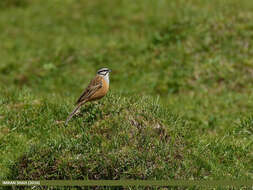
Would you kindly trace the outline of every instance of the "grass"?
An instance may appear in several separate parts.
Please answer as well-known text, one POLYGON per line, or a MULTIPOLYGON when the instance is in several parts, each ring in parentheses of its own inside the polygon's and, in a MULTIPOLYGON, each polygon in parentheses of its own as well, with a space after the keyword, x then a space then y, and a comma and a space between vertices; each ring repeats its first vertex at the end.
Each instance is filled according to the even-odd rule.
POLYGON ((0 58, 0 153, 0 179, 225 179, 253 179, 253 116, 253 98, 252 94, 253 80, 253 62, 252 55, 253 47, 252 2, 248 0, 212 1, 203 0, 189 1, 184 0, 176 1, 150 1, 138 0, 134 2, 116 0, 109 2, 105 0, 81 1, 73 0, 57 1, 42 0, 34 1, 25 0, 21 2, 13 0, 6 3, 0 3, 0 58), (68 127, 61 124, 73 108, 73 104, 95 73, 100 67, 109 67, 112 71, 110 81, 110 94, 97 104, 88 104, 82 110, 80 115, 72 119, 68 127))

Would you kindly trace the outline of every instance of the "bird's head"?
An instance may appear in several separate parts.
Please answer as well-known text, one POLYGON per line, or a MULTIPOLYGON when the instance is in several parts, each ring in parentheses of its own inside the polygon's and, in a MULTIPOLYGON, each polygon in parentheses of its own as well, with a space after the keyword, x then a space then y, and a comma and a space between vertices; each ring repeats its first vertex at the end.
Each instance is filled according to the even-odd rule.
POLYGON ((98 70, 97 73, 99 75, 103 77, 108 76, 110 75, 108 74, 112 71, 110 69, 106 68, 102 68, 98 70))

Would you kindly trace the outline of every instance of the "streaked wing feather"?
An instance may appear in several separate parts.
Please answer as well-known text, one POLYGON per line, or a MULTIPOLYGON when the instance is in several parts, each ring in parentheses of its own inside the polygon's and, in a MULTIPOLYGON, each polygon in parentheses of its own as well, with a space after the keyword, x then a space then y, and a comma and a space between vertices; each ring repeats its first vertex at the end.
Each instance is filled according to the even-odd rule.
POLYGON ((80 97, 77 101, 76 104, 77 104, 85 100, 86 100, 93 95, 96 91, 102 87, 102 81, 100 76, 96 76, 89 84, 87 88, 84 91, 80 97))

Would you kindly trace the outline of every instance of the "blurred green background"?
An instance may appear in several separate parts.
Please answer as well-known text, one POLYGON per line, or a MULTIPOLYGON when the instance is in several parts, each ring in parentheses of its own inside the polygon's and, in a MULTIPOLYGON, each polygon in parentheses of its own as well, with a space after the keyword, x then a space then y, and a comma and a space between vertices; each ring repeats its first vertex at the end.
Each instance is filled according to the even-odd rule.
MULTIPOLYGON (((154 121, 162 123, 165 128, 174 132, 166 132, 174 139, 181 138, 183 148, 181 154, 184 159, 170 161, 176 171, 166 168, 168 163, 162 153, 168 144, 157 144, 161 152, 152 152, 165 164, 148 165, 147 157, 139 158, 144 164, 134 161, 125 168, 126 162, 122 161, 118 171, 110 173, 110 169, 115 169, 118 157, 113 155, 111 163, 102 164, 99 160, 94 162, 90 170, 80 170, 80 177, 57 168, 52 174, 52 179, 84 178, 93 170, 99 173, 105 167, 108 175, 98 177, 97 179, 132 178, 150 179, 177 178, 249 178, 253 178, 253 97, 252 93, 253 79, 253 2, 249 0, 212 0, 138 0, 134 1, 120 0, 82 0, 11 0, 0 2, 0 152, 0 177, 4 178, 8 177, 24 179, 26 176, 13 172, 13 167, 20 167, 31 176, 33 166, 25 165, 22 161, 32 155, 40 155, 44 145, 48 148, 53 160, 64 159, 62 155, 67 148, 57 148, 59 144, 72 137, 71 130, 79 129, 81 134, 85 124, 89 124, 91 137, 95 125, 108 127, 114 125, 107 133, 115 130, 126 122, 129 127, 124 133, 129 134, 132 127, 137 124, 129 119, 128 112, 124 112, 126 104, 143 126, 153 126, 154 121), (102 101, 104 105, 98 107, 91 105, 85 110, 83 118, 90 116, 84 122, 81 117, 72 119, 71 129, 61 124, 73 107, 73 103, 94 76, 97 69, 102 67, 112 68, 109 96, 102 101), (120 119, 113 111, 118 109, 126 115, 120 119), (101 110, 105 110, 113 120, 106 120, 101 110), (149 113, 139 111, 149 109, 149 104, 154 106, 149 113), (142 121, 138 116, 143 114, 146 119, 142 121), (136 104, 136 110, 131 110, 131 106, 136 104), (133 176, 130 168, 135 168, 133 176), (144 101, 141 96, 149 99, 144 101), (57 151, 62 152, 56 157, 57 151), (180 171, 177 175, 172 175, 180 171)), ((103 138, 104 133, 97 133, 101 142, 92 146, 99 151, 103 143, 111 147, 113 143, 124 142, 118 138, 113 141, 103 138)), ((136 151, 142 151, 128 143, 127 149, 133 154, 127 153, 132 159, 136 151)), ((33 163, 42 162, 41 168, 47 166, 46 159, 34 158, 33 163)), ((155 140, 150 137, 154 133, 153 129, 147 133, 148 142, 152 144, 155 140)), ((175 145, 176 139, 171 145, 173 154, 178 149, 175 145)), ((88 161, 81 150, 72 153, 84 156, 83 160, 88 161)), ((78 142, 83 146, 88 143, 81 138, 78 142)), ((109 148, 103 155, 107 155, 115 149, 109 148)), ((68 150, 72 152, 77 142, 72 142, 73 147, 68 150)), ((46 173, 40 178, 51 179, 46 173)), ((115 146, 117 151, 121 151, 123 146, 115 146)), ((70 172, 82 166, 78 164, 70 172)), ((99 156, 95 151, 92 156, 99 156)), ((95 174, 88 178, 94 178, 95 174)), ((140 139, 135 139, 140 143, 140 139)))

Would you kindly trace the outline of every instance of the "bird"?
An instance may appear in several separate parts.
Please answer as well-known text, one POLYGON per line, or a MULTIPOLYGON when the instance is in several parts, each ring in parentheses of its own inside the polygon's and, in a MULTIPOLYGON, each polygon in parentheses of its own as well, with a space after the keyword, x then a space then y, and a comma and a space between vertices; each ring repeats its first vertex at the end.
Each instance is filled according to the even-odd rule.
POLYGON ((106 95, 109 90, 109 75, 111 71, 110 69, 106 68, 102 68, 98 70, 96 75, 83 92, 79 98, 76 102, 76 106, 72 112, 70 113, 65 122, 65 125, 67 125, 69 121, 80 108, 83 105, 88 102, 98 100, 102 98, 106 95))

